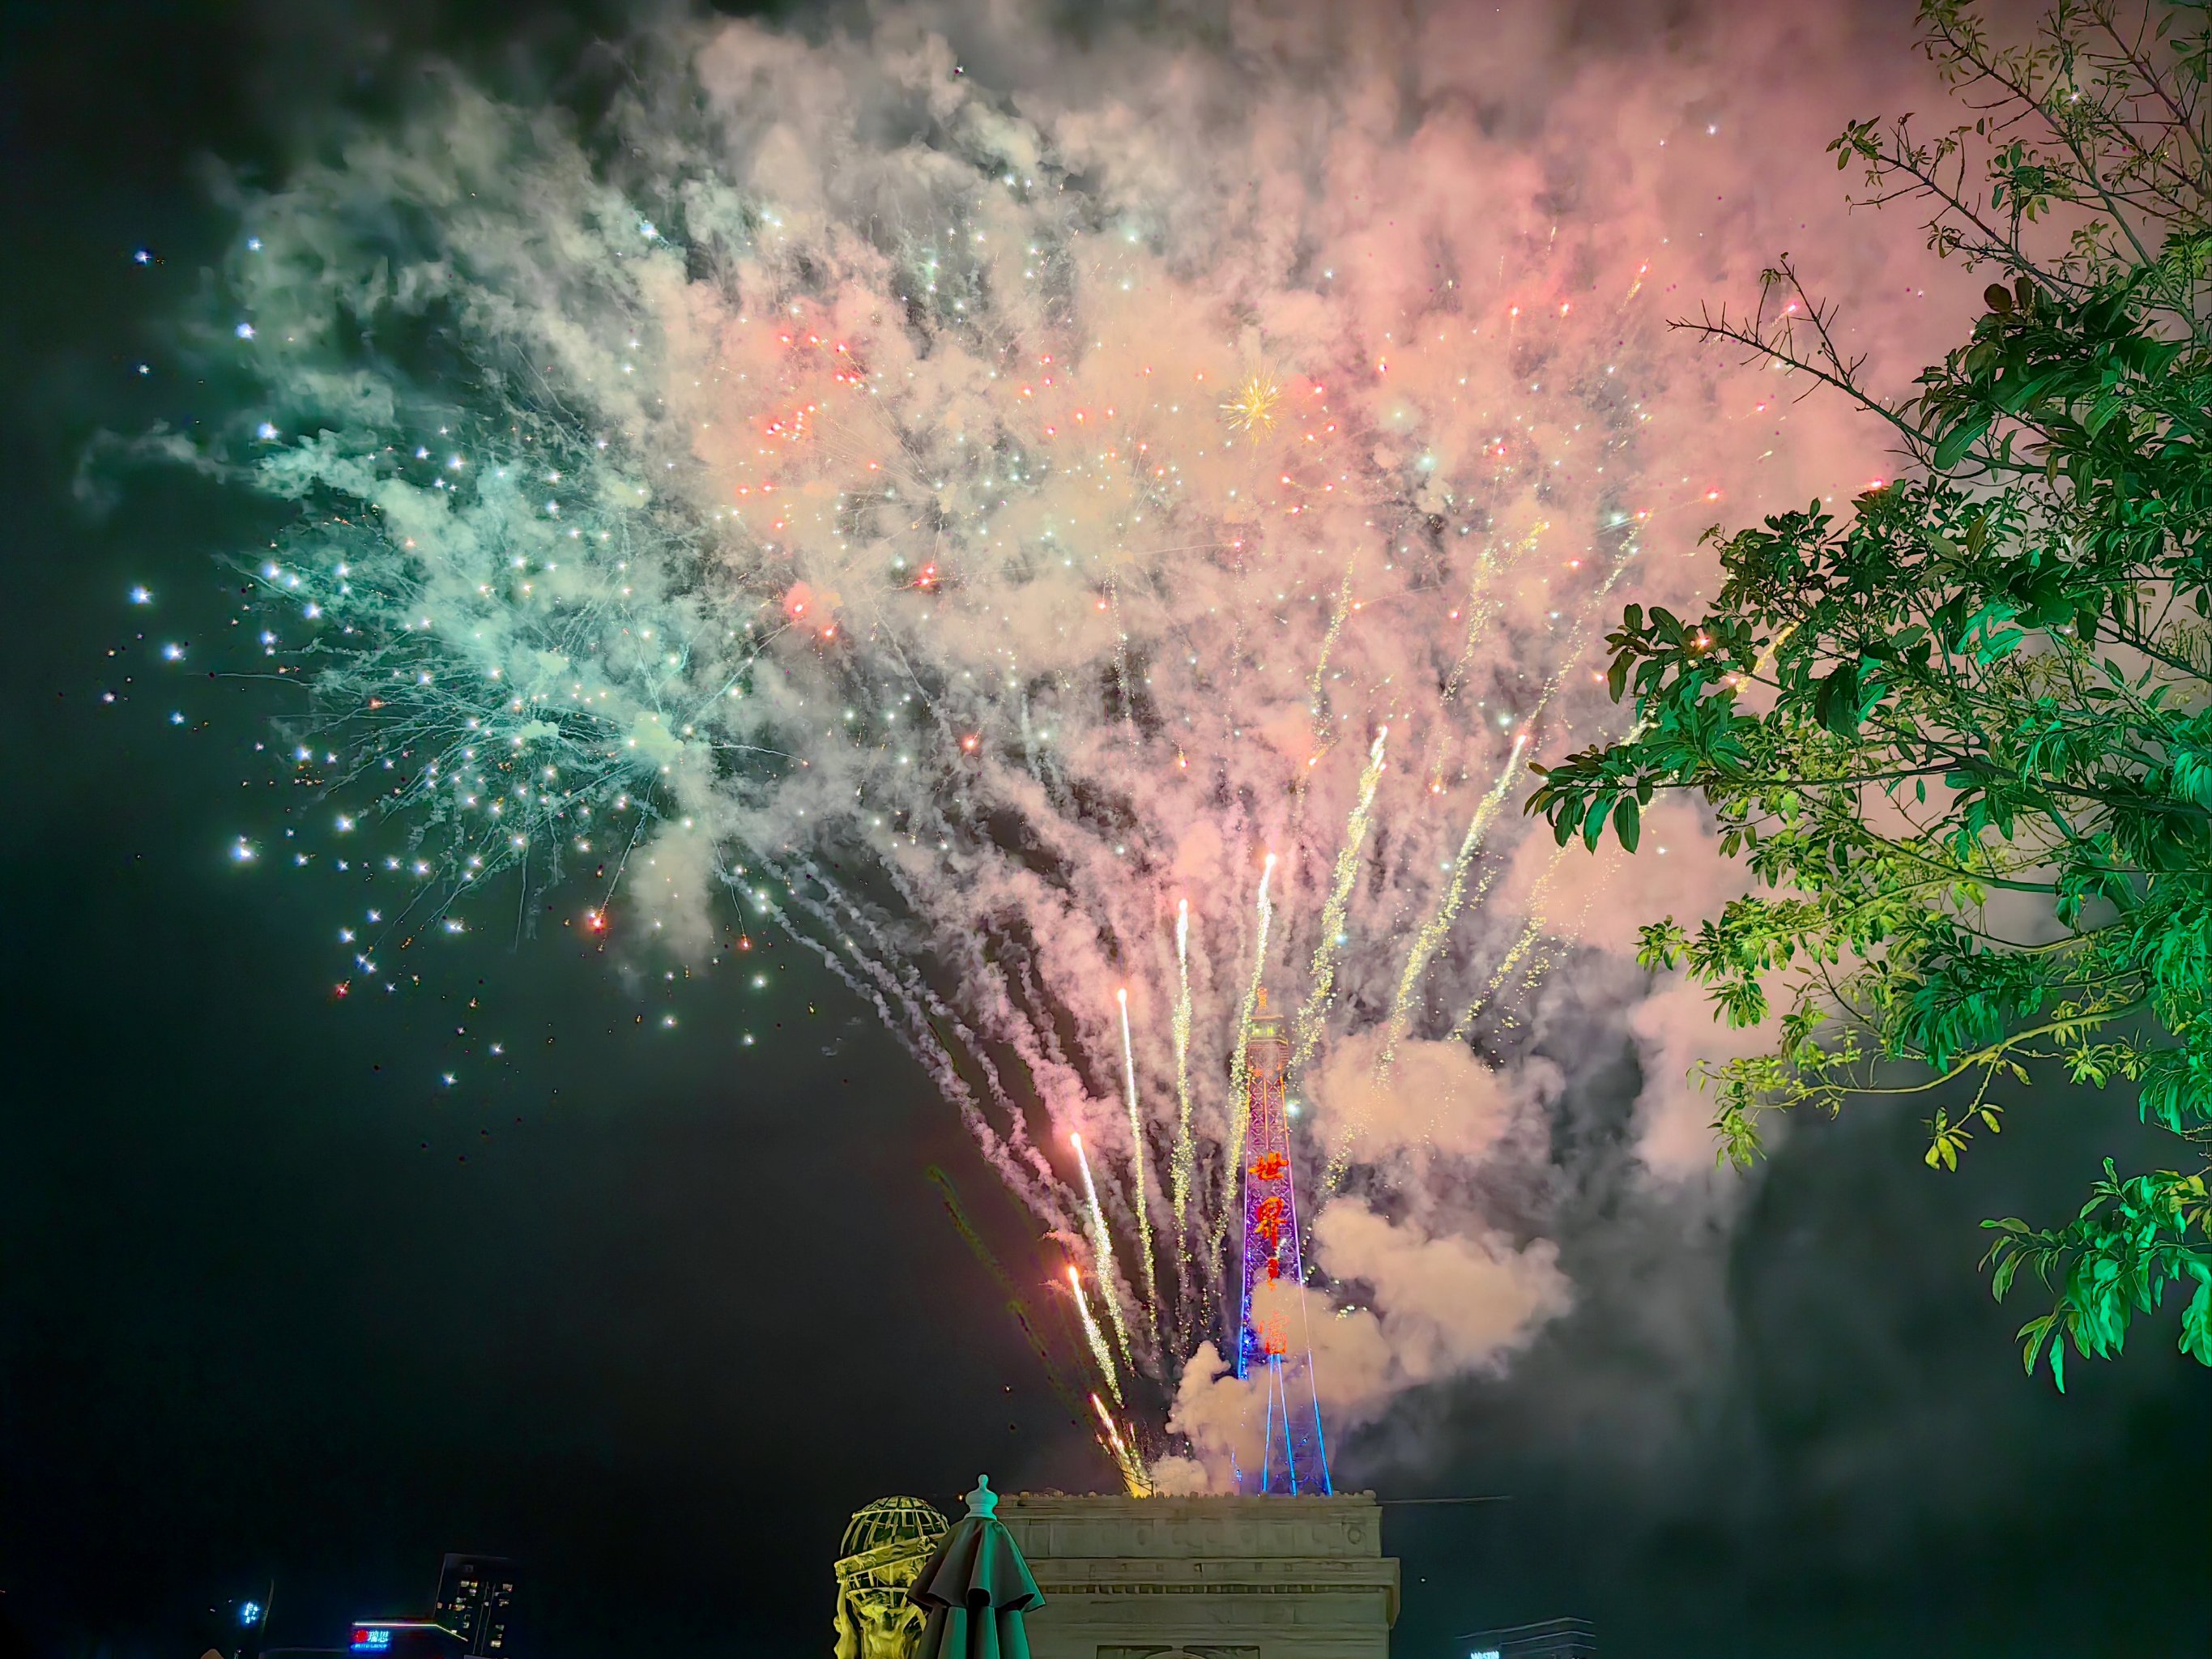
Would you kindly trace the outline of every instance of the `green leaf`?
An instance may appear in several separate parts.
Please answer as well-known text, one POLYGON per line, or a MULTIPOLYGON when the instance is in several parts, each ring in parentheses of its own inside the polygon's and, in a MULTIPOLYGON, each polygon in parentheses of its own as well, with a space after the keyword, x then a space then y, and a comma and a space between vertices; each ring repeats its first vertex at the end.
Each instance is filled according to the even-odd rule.
POLYGON ((2009 1291, 2021 1258, 2014 1254, 1996 1265, 1992 1278, 1992 1289, 1993 1299, 2002 1301, 2009 1291))
POLYGON ((1848 738, 1855 734, 1858 727, 1859 693, 1857 668, 1855 663, 1842 664, 1820 682, 1814 701, 1814 715, 1818 723, 1838 736, 1848 738))
POLYGON ((2011 654, 2026 636, 2020 629, 2006 628, 1987 635, 1975 652, 1975 659, 1978 665, 1985 667, 2011 654))
POLYGON ((2181 1318, 2180 1351, 2203 1365, 2212 1366, 2212 1273, 2200 1278, 2181 1318))
POLYGON ((1639 833, 1639 808, 1635 796, 1624 796, 1615 806, 1613 815, 1613 830, 1624 849, 1632 854, 1637 850, 1639 833))
POLYGON ((1615 792, 1607 789, 1597 793, 1585 805, 1583 826, 1583 836, 1587 849, 1595 851, 1603 834, 1607 818, 1607 812, 1615 799, 1615 792))
POLYGON ((1936 471, 1947 471, 1958 465, 1976 441, 1983 436, 1990 424, 1990 416, 1987 412, 1963 422, 1951 428, 1936 446, 1930 463, 1936 471))

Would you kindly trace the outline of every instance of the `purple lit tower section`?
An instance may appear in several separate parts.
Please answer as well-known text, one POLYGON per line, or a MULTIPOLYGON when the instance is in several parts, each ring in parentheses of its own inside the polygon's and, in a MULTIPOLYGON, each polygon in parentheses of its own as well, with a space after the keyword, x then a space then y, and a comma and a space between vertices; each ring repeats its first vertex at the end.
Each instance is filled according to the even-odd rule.
POLYGON ((1288 1048, 1276 1018, 1268 1014, 1262 990, 1247 1047, 1246 1125, 1243 1178, 1242 1285, 1237 1374, 1264 1381, 1265 1440, 1259 1468, 1238 1470, 1240 1487, 1249 1493, 1326 1495, 1332 1490, 1314 1380, 1285 1097, 1288 1048))

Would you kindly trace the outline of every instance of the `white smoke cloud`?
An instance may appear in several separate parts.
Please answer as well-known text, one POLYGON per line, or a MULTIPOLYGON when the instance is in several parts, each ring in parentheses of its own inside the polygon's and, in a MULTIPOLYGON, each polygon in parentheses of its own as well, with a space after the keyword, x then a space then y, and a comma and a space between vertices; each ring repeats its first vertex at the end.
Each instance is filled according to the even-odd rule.
POLYGON ((1323 1208, 1314 1227, 1317 1265, 1337 1281, 1370 1287, 1367 1308, 1342 1313, 1315 1328, 1322 1402, 1355 1423, 1375 1414, 1389 1398, 1409 1387, 1500 1366, 1547 1320, 1565 1311, 1572 1298, 1552 1242, 1539 1238, 1518 1248, 1493 1232, 1429 1234, 1415 1223, 1395 1223, 1360 1202, 1340 1199, 1323 1208))
MULTIPOLYGON (((1644 814, 1638 854, 1628 855, 1609 839, 1593 854, 1578 844, 1561 850, 1539 835, 1523 840, 1501 885, 1501 902, 1516 910, 1540 915, 1552 933, 1628 962, 1635 959, 1643 926, 1672 915, 1691 928, 1751 889, 1745 866, 1724 858, 1696 807, 1682 801, 1660 801, 1644 814)), ((1717 1018, 1709 994, 1678 969, 1660 973, 1649 994, 1630 1007, 1626 1018, 1643 1068, 1644 1083, 1635 1103, 1640 1157, 1650 1172, 1670 1182, 1712 1170, 1718 1146, 1711 1126, 1715 1105, 1697 1065, 1753 1054, 1772 1046, 1772 1026, 1733 1029, 1717 1018)))
MULTIPOLYGON (((1842 424, 1762 366, 1735 367, 1666 327, 1708 298, 1745 296, 1778 251, 1881 304, 1857 317, 1881 375, 1925 360, 1943 327, 1908 240, 1846 233, 1824 142, 1846 116, 1896 102, 1827 13, 1745 5, 1705 21, 1531 3, 1497 9, 1236 3, 1060 34, 1042 9, 888 4, 787 31, 752 21, 688 25, 591 134, 458 84, 246 205, 259 244, 233 271, 271 412, 305 437, 257 463, 308 520, 265 579, 279 600, 313 596, 325 695, 374 711, 363 754, 407 756, 411 805, 450 828, 454 891, 526 859, 617 865, 614 927, 702 952, 735 904, 787 925, 916 1050, 997 1170, 1056 1237, 1088 1240, 1066 1134, 1086 1137, 1120 1261, 1078 1261, 1133 1308, 1139 1210, 1158 1234, 1163 1297, 1194 1316, 1131 1322, 1201 1473, 1238 1449, 1216 1346, 1154 1346, 1152 1328, 1219 1336, 1210 1224, 1233 1199, 1227 1080, 1260 939, 1255 888, 1274 857, 1263 979, 1320 1024, 1304 1183, 1341 1149, 1366 1183, 1318 1206, 1310 1316, 1324 1401, 1357 1423, 1406 1390, 1497 1367, 1572 1300, 1553 1243, 1492 1215, 1499 1182, 1541 1214, 1544 1114, 1564 1084, 1508 1014, 1562 941, 1623 953, 1640 921, 1708 907, 1728 884, 1689 808, 1655 809, 1637 860, 1557 854, 1513 811, 1517 768, 1615 730, 1593 653, 1621 602, 1692 604, 1713 572, 1703 527, 1856 489, 1880 467, 1877 433, 1842 424), (1177 906, 1187 905, 1196 1218, 1176 1224, 1177 906), (1128 1130, 1116 990, 1127 989, 1141 1133, 1128 1130), (1347 838, 1372 740, 1389 727, 1369 829, 1347 838)), ((1645 1160, 1662 1172, 1693 1161, 1677 1061, 1712 1047, 1678 1001, 1635 987, 1578 1004, 1579 1043, 1642 1046, 1645 1160)))
POLYGON ((1387 1069, 1379 1064, 1388 1033, 1375 1027, 1337 1042, 1308 1085, 1308 1097, 1317 1109, 1316 1137, 1330 1146, 1346 1143, 1352 1160, 1371 1164, 1409 1154, 1420 1158, 1479 1161, 1488 1156, 1515 1126, 1559 1091, 1559 1068, 1540 1056, 1530 1057, 1517 1072, 1503 1077, 1461 1042, 1410 1040, 1399 1045, 1387 1069))
POLYGON ((1750 890, 1750 877, 1742 864, 1724 858, 1696 806, 1684 801, 1662 799, 1643 815, 1638 853, 1628 854, 1610 836, 1592 852, 1577 842, 1562 849, 1546 834, 1529 835, 1519 845, 1499 889, 1499 903, 1518 914, 1543 915, 1547 927, 1584 945, 1633 959, 1643 926, 1669 915, 1686 921, 1716 915, 1727 901, 1750 890))
POLYGON ((1237 1471, 1261 1467, 1265 1414, 1262 1386, 1257 1378, 1241 1379, 1209 1340, 1201 1343, 1185 1364, 1167 1421, 1170 1431, 1183 1437, 1191 1449, 1189 1455, 1173 1455, 1154 1464, 1155 1477, 1164 1493, 1234 1490, 1237 1471))
MULTIPOLYGON (((1364 1301, 1334 1307, 1320 1293, 1285 1283, 1255 1287, 1255 1317, 1290 1333, 1294 1366, 1309 1352, 1315 1395, 1327 1423, 1338 1433, 1372 1422, 1404 1391, 1450 1377, 1494 1372, 1571 1303, 1572 1294, 1551 1241, 1538 1239, 1519 1247, 1491 1231, 1429 1233, 1415 1222, 1395 1222, 1356 1200, 1339 1199, 1324 1206, 1314 1229, 1316 1265, 1334 1281, 1364 1295, 1364 1301)), ((1168 1424, 1192 1449, 1165 1476, 1179 1490, 1232 1490, 1236 1472, 1261 1467, 1267 1385, 1259 1375, 1239 1378, 1207 1344, 1183 1370, 1168 1424)))
POLYGON ((1759 1054, 1773 1046, 1772 1024, 1734 1029, 1717 1018, 1709 992, 1679 972, 1666 975, 1656 989, 1629 1012, 1628 1023, 1638 1045, 1646 1082, 1636 1102, 1640 1154, 1648 1169, 1664 1178, 1684 1179, 1714 1170, 1718 1147, 1711 1125, 1716 1102, 1696 1072, 1698 1066, 1759 1054))

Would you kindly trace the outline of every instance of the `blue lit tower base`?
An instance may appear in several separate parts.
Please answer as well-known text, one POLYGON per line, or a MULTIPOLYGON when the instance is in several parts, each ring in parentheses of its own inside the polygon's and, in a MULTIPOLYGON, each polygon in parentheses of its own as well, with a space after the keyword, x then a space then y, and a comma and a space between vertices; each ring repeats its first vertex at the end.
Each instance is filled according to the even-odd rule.
POLYGON ((1327 1495, 1331 1490, 1325 1443, 1315 1390, 1285 1099, 1285 1077, 1289 1052, 1277 1018, 1267 1014, 1262 990, 1248 1046, 1241 1265, 1242 1290, 1236 1368, 1238 1377, 1264 1377, 1265 1438, 1259 1468, 1237 1470, 1240 1489, 1249 1493, 1327 1495))

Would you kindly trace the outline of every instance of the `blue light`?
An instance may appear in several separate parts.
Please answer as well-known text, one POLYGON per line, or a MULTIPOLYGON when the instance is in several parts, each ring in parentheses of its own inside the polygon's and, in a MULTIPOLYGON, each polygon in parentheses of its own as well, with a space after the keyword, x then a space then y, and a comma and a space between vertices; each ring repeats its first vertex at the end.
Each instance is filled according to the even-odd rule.
POLYGON ((380 1627, 356 1627, 352 1634, 351 1649, 356 1652, 380 1652, 389 1649, 392 1632, 390 1629, 380 1627))
POLYGON ((262 1611, 260 1603, 249 1600, 241 1604, 239 1610, 240 1621, 242 1626, 251 1626, 259 1620, 262 1611))

